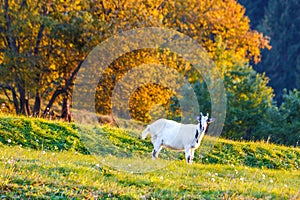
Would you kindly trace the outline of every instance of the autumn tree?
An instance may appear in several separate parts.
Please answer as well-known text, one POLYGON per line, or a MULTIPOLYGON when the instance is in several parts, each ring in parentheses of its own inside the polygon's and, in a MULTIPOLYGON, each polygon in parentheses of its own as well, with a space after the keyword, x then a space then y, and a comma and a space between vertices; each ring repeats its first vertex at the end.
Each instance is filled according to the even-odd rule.
MULTIPOLYGON (((252 60, 255 62, 260 62, 260 50, 264 48, 271 48, 268 44, 268 39, 256 31, 250 30, 249 20, 245 15, 245 9, 235 1, 194 1, 150 1, 146 3, 138 1, 133 4, 129 1, 124 2, 118 7, 119 11, 115 15, 115 20, 120 22, 123 26, 125 31, 129 28, 139 27, 144 23, 141 27, 152 25, 157 25, 172 28, 191 37, 202 45, 207 50, 211 57, 215 62, 222 75, 227 71, 232 69, 236 63, 246 63, 252 60), (128 19, 121 23, 122 19, 128 19), (141 12, 142 16, 136 15, 141 12), (140 7, 144 9, 135 10, 140 7)), ((143 60, 139 63, 147 62, 146 56, 128 55, 123 59, 122 64, 116 62, 111 65, 118 69, 114 73, 123 71, 120 68, 124 69, 134 67, 134 65, 128 68, 128 63, 134 63, 141 58, 143 60)), ((106 81, 101 79, 102 85, 99 90, 108 86, 112 91, 114 84, 105 85, 106 81)), ((178 65, 178 56, 172 60, 174 68, 179 68, 182 63, 178 65)), ((101 97, 98 100, 103 106, 105 99, 110 100, 103 95, 97 95, 101 97)), ((157 63, 161 63, 171 55, 162 55, 157 63)), ((138 105, 144 105, 145 100, 138 105)), ((100 105, 102 112, 104 107, 100 105)), ((110 16, 115 14, 111 11, 110 16)), ((110 105, 105 107, 110 109, 110 105)), ((168 94, 166 98, 170 97, 168 94)))
POLYGON ((45 16, 48 15, 47 4, 37 3, 34 6, 30 5, 25 1, 12 1, 4 0, 1 5, 1 38, 1 62, 0 60, 1 68, 1 86, 4 90, 9 100, 13 101, 16 113, 31 115, 31 109, 29 105, 29 100, 31 95, 36 97, 34 109, 34 113, 38 114, 41 101, 39 87, 49 74, 47 69, 48 61, 41 52, 44 47, 42 40, 44 31, 47 29, 47 25, 43 22, 47 21, 45 16), (9 93, 13 97, 9 98, 9 93))
POLYGON ((4 90, 9 100, 13 101, 16 112, 21 114, 39 116, 41 115, 42 100, 49 101, 44 109, 44 113, 48 112, 49 110, 60 95, 64 94, 63 112, 62 115, 64 118, 66 112, 67 104, 70 99, 70 90, 76 74, 88 51, 95 45, 98 38, 96 26, 102 20, 93 20, 93 16, 89 13, 90 5, 77 0, 73 5, 67 2, 63 3, 59 1, 37 2, 33 1, 3 1, 1 9, 1 39, 1 68, 1 86, 4 90), (30 99, 35 98, 33 109, 31 113, 30 99))
MULTIPOLYGON (((148 122, 152 120, 151 115, 151 109, 157 105, 161 105, 166 111, 166 116, 171 114, 170 105, 171 105, 173 96, 176 95, 176 89, 178 90, 183 81, 178 80, 183 77, 191 79, 197 79, 191 70, 192 69, 191 65, 187 63, 180 57, 166 49, 145 49, 141 50, 136 50, 122 56, 113 62, 110 66, 102 75, 100 79, 96 94, 96 109, 99 114, 109 114, 113 111, 113 107, 120 107, 119 109, 114 108, 116 112, 121 112, 121 107, 129 110, 132 118, 141 121, 148 122), (116 95, 125 95, 131 98, 126 99, 122 96, 116 97, 114 106, 112 100, 113 93, 116 93, 117 89, 115 87, 120 84, 124 88, 116 95), (125 94, 125 90, 129 91, 125 94)), ((195 75, 199 78, 199 74, 195 75)))
MULTIPOLYGON (((34 113, 40 114, 41 99, 48 102, 44 107, 44 113, 58 101, 63 101, 62 117, 67 116, 72 92, 72 85, 83 60, 92 48, 111 36, 120 32, 137 28, 150 27, 165 27, 174 29, 192 38, 205 48, 223 76, 234 68, 237 63, 246 63, 252 60, 256 62, 260 62, 260 49, 269 48, 268 39, 256 31, 250 29, 249 20, 245 15, 245 9, 234 0, 225 1, 219 0, 215 1, 207 0, 203 1, 189 0, 169 1, 153 0, 149 1, 141 0, 136 1, 128 0, 90 2, 78 1, 71 2, 50 1, 46 2, 22 1, 9 2, 7 0, 2 3, 1 28, 1 36, 4 40, 1 44, 1 87, 5 89, 14 101, 17 113, 30 114, 30 99, 36 97, 35 109, 34 113)), ((188 62, 182 60, 181 56, 158 48, 153 50, 146 49, 127 54, 113 62, 100 79, 97 91, 97 112, 102 113, 109 113, 111 106, 109 102, 111 93, 115 85, 127 71, 140 65, 153 62, 163 65, 167 65, 180 72, 188 66, 188 81, 199 85, 194 88, 202 88, 203 80, 188 62)), ((168 100, 173 98, 174 93, 167 88, 149 84, 143 86, 132 95, 131 102, 131 108, 135 118, 140 119, 150 120, 149 111, 155 105, 160 104, 170 111, 169 107, 173 102, 168 100), (154 93, 159 94, 159 101, 152 97, 154 93)), ((120 47, 116 45, 109 48, 110 52, 120 47)), ((203 97, 200 101, 206 101, 203 97)))
POLYGON ((260 61, 260 50, 265 48, 269 50, 268 39, 262 35, 262 34, 250 29, 249 18, 245 14, 245 8, 234 0, 226 1, 213 1, 207 0, 203 1, 175 1, 173 12, 169 12, 163 20, 165 25, 172 27, 176 27, 177 30, 190 36, 202 45, 210 53, 213 60, 217 60, 221 55, 225 63, 222 67, 220 62, 217 64, 221 72, 232 67, 236 63, 246 63, 251 60, 252 60, 256 63, 260 61), (220 56, 218 53, 218 45, 224 46, 225 52, 224 50, 220 56), (233 52, 235 54, 230 56, 230 60, 226 59, 227 54, 231 54, 233 52))

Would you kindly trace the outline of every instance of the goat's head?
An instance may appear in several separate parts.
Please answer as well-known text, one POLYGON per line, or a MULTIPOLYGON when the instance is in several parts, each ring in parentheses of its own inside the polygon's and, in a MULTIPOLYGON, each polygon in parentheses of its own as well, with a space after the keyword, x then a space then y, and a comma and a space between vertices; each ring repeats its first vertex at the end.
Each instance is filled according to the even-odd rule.
POLYGON ((199 123, 199 129, 201 134, 204 130, 205 132, 209 124, 215 121, 215 118, 209 118, 209 115, 208 112, 206 116, 205 117, 202 113, 201 111, 200 116, 197 117, 197 119, 199 123))
POLYGON ((209 116, 208 112, 206 116, 205 116, 201 113, 200 112, 200 116, 197 117, 198 122, 199 122, 197 126, 196 135, 195 133, 195 138, 191 146, 193 148, 197 148, 197 144, 199 146, 202 139, 201 137, 200 139, 200 135, 206 134, 205 133, 208 127, 208 125, 214 121, 215 121, 215 118, 209 118, 209 116))

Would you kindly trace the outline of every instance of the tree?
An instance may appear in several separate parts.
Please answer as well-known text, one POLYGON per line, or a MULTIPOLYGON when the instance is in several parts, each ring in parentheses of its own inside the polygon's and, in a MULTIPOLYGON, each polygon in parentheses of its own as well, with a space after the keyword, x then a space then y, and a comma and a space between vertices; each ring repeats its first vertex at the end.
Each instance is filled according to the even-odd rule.
POLYGON ((265 75, 256 73, 251 66, 240 65, 236 65, 233 69, 227 72, 225 76, 224 82, 227 92, 227 98, 228 100, 225 127, 223 136, 227 138, 234 139, 256 139, 260 136, 253 133, 260 134, 256 132, 257 125, 264 119, 266 111, 271 108, 272 104, 273 91, 271 87, 267 86, 268 79, 265 75))
MULTIPOLYGON (((177 30, 188 35, 197 41, 209 52, 214 60, 217 58, 215 54, 218 48, 218 43, 222 42, 222 44, 226 50, 222 52, 226 54, 229 52, 236 52, 231 56, 231 60, 226 60, 227 63, 231 62, 232 67, 236 62, 241 63, 245 63, 252 60, 256 63, 260 61, 260 49, 270 49, 268 38, 263 36, 262 34, 250 29, 249 18, 245 14, 245 9, 243 6, 232 0, 228 1, 217 0, 217 1, 206 0, 201 2, 193 0, 189 1, 181 0, 175 2, 174 3, 174 9, 167 8, 170 10, 163 20, 164 24, 169 27, 177 27, 177 30)), ((225 70, 231 66, 225 65, 223 67, 227 67, 225 70)), ((224 69, 219 69, 220 71, 224 71, 224 69)))
POLYGON ((260 24, 264 17, 266 7, 268 6, 269 0, 258 0, 254 1, 242 0, 238 0, 239 3, 243 5, 246 9, 246 14, 250 19, 251 28, 253 29, 257 29, 257 26, 260 24))
MULTIPOLYGON (((2 4, 1 21, 1 55, 2 59, 0 63, 1 65, 1 85, 4 90, 10 91, 12 97, 16 112, 27 115, 31 115, 31 110, 29 104, 30 95, 35 94, 35 104, 33 112, 38 114, 40 107, 41 98, 40 97, 40 92, 38 88, 41 82, 41 77, 45 78, 48 74, 47 65, 47 60, 43 60, 43 55, 41 51, 43 45, 42 43, 43 33, 47 27, 43 22, 49 11, 45 8, 46 4, 36 3, 34 6, 30 5, 25 1, 18 2, 5 0, 2 4)), ((7 96, 10 93, 6 92, 7 96)))
POLYGON ((300 31, 300 18, 297 11, 300 9, 300 2, 296 0, 278 1, 280 0, 270 0, 266 10, 264 18, 258 27, 259 30, 271 38, 272 51, 268 52, 263 51, 262 56, 263 58, 261 63, 255 68, 259 71, 265 71, 267 76, 270 77, 270 84, 274 89, 276 94, 275 99, 280 104, 283 99, 283 89, 291 90, 294 88, 300 88, 300 60, 299 56, 300 52, 300 44, 298 40, 300 31))
POLYGON ((114 111, 122 115, 125 110, 129 109, 131 117, 139 121, 148 122, 152 120, 150 110, 157 105, 162 105, 167 112, 166 114, 170 113, 169 108, 171 102, 171 98, 175 95, 175 91, 166 85, 172 86, 173 89, 179 87, 178 78, 178 74, 184 77, 184 72, 188 71, 188 68, 183 59, 179 57, 174 53, 167 50, 160 49, 144 49, 130 52, 115 60, 103 74, 99 82, 96 94, 96 109, 99 114, 109 114, 113 112, 112 107, 114 106, 114 111), (116 86, 117 84, 121 85, 123 91, 120 91, 114 96, 115 106, 112 101, 113 92, 116 92, 116 86), (124 96, 129 97, 127 100, 124 96), (154 83, 157 79, 158 83, 154 83), (139 66, 143 66, 140 69, 139 66))
MULTIPOLYGON (((81 64, 90 48, 95 45, 94 41, 98 38, 91 37, 96 33, 94 24, 101 20, 92 20, 88 11, 89 5, 85 4, 80 1, 76 1, 71 5, 57 1, 42 2, 28 1, 12 1, 5 0, 2 5, 3 11, 0 18, 1 28, 0 36, 2 39, 0 45, 0 59, 1 82, 0 86, 4 89, 7 96, 13 103, 17 114, 40 116, 41 111, 42 100, 50 100, 43 112, 45 113, 50 109, 58 96, 65 93, 65 101, 70 98, 70 90, 75 76, 79 69, 81 64), (35 100, 32 113, 29 101, 33 96, 35 100), (12 94, 12 99, 8 96, 12 94)), ((70 107, 66 104, 62 105, 66 108, 70 107)))
POLYGON ((264 117, 260 122, 255 133, 254 134, 257 139, 261 139, 268 140, 271 142, 287 145, 299 146, 300 138, 300 116, 299 112, 300 108, 300 95, 298 90, 295 89, 292 91, 283 90, 283 101, 279 109, 275 104, 271 107, 265 112, 264 117))
MULTIPOLYGON (((217 68, 221 71, 221 75, 232 69, 236 63, 245 63, 253 59, 254 62, 259 62, 260 58, 260 48, 270 48, 268 44, 268 39, 258 32, 250 30, 249 19, 244 15, 245 9, 235 1, 202 1, 199 5, 199 1, 189 0, 191 1, 164 1, 158 5, 158 1, 152 1, 147 4, 144 3, 140 4, 140 1, 136 1, 133 8, 129 0, 120 8, 128 8, 119 12, 115 19, 119 20, 118 16, 122 13, 124 18, 129 19, 125 27, 133 27, 138 22, 145 20, 144 16, 151 16, 152 22, 150 25, 156 24, 160 26, 166 26, 188 35, 200 43, 209 53, 212 59, 216 62, 217 68), (131 15, 141 11, 134 11, 140 6, 143 7, 143 14, 139 19, 131 15)), ((114 62, 111 67, 115 76, 114 81, 108 81, 101 79, 101 85, 99 89, 97 102, 100 102, 98 109, 105 113, 111 108, 110 104, 104 103, 110 101, 109 97, 113 88, 118 79, 117 77, 122 75, 127 70, 135 66, 136 61, 141 59, 140 63, 147 62, 146 56, 140 56, 136 54, 132 57, 128 54, 121 63, 114 62), (100 92, 105 90, 107 95, 100 92), (130 62, 131 67, 127 67, 130 62)), ((183 66, 182 62, 178 62, 178 55, 168 64, 177 69, 183 66)), ((157 62, 164 63, 170 55, 165 53, 161 56, 157 56, 152 52, 151 56, 158 57, 157 62)), ((139 102, 135 101, 136 105, 144 105, 150 98, 149 96, 147 101, 144 99, 139 102)), ((168 94, 162 102, 171 97, 168 94)), ((107 75, 104 77, 112 77, 112 75, 107 75)), ((141 116, 136 116, 140 119, 144 118, 141 116)), ((150 100, 149 105, 153 105, 150 100)), ((147 121, 149 121, 149 117, 146 117, 147 121)), ((195 79, 191 82, 194 82, 198 79, 195 79)), ((142 113, 147 114, 144 110, 142 113)), ((200 78, 199 74, 197 77, 200 78)))
MULTIPOLYGON (((284 119, 285 125, 286 126, 281 126, 282 130, 281 133, 282 133, 281 137, 275 137, 275 141, 278 143, 288 144, 293 145, 299 145, 300 139, 300 112, 299 114, 300 106, 300 94, 298 90, 294 89, 293 91, 286 92, 288 91, 286 90, 283 91, 283 102, 280 107, 280 111, 285 120, 284 119)), ((280 126, 280 123, 278 123, 277 126, 280 126)))
MULTIPOLYGON (((35 113, 39 114, 41 99, 48 101, 44 109, 44 114, 58 101, 62 101, 63 111, 62 116, 68 118, 68 111, 72 87, 74 80, 83 60, 90 50, 99 43, 116 33, 137 28, 154 26, 173 28, 191 37, 198 42, 208 51, 211 58, 216 61, 217 67, 221 72, 222 76, 234 68, 235 63, 246 63, 251 60, 259 62, 261 49, 269 48, 268 39, 256 31, 250 30, 249 20, 245 15, 245 9, 235 1, 209 0, 202 1, 192 0, 167 1, 155 0, 148 1, 142 0, 135 1, 131 0, 109 1, 110 2, 99 1, 85 2, 77 0, 71 3, 57 0, 45 2, 23 1, 24 0, 10 2, 6 0, 3 4, 3 11, 1 17, 1 36, 4 41, 0 43, 1 55, 1 87, 8 91, 14 100, 17 113, 30 114, 30 99, 35 98, 35 113)), ((147 50, 129 54, 110 65, 111 72, 106 72, 107 79, 102 77, 103 85, 110 90, 119 79, 115 76, 121 76, 134 66, 129 63, 141 64, 154 60, 159 63, 170 66, 179 71, 187 66, 192 67, 177 55, 156 48, 155 51, 147 50)), ((165 88, 152 85, 144 88, 148 90, 152 89, 160 94, 162 105, 169 104, 168 100, 173 94, 165 88)), ((146 92, 137 91, 132 101, 138 105, 144 105, 143 103, 146 92)), ((108 105, 103 107, 105 111, 110 109, 107 98, 100 92, 99 99, 105 99, 100 103, 108 105)), ((196 82, 201 77, 190 70, 190 82, 196 82)), ((142 118, 145 113, 142 108, 135 110, 136 117, 142 118)), ((157 103, 147 95, 148 102, 147 109, 157 103)), ((113 51, 119 46, 114 46, 109 50, 113 51)))

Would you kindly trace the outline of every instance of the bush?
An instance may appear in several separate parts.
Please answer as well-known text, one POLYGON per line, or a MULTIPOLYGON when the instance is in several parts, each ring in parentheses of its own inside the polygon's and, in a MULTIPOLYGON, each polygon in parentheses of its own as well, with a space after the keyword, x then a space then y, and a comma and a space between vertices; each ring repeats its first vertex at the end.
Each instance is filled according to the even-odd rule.
POLYGON ((271 141, 280 144, 289 145, 293 145, 298 146, 300 142, 300 100, 299 91, 295 89, 295 90, 287 92, 287 90, 283 90, 283 102, 279 108, 275 105, 268 109, 265 115, 264 120, 260 121, 258 128, 255 134, 256 137, 266 138, 269 137, 271 141))
POLYGON ((272 107, 272 102, 273 92, 272 88, 267 86, 268 78, 263 75, 265 74, 259 74, 254 71, 251 66, 245 66, 235 65, 233 69, 225 73, 224 82, 225 87, 227 92, 227 111, 225 125, 224 130, 222 136, 227 138, 234 139, 244 139, 248 140, 252 139, 256 139, 253 134, 257 126, 261 120, 265 117, 264 114, 268 109, 272 107))

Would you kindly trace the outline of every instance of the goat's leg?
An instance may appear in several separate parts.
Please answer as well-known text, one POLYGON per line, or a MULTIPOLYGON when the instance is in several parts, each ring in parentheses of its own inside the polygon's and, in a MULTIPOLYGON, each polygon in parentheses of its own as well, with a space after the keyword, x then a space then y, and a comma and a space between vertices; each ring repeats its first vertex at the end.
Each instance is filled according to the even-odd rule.
POLYGON ((185 154, 186 162, 190 164, 192 164, 194 156, 194 151, 195 149, 189 147, 185 149, 185 154))
POLYGON ((158 158, 158 155, 160 151, 162 148, 161 146, 159 149, 155 149, 155 147, 152 152, 152 158, 154 159, 158 158))
POLYGON ((186 148, 185 150, 185 154, 186 162, 190 164, 192 163, 192 159, 191 150, 190 148, 186 148))
POLYGON ((157 158, 159 153, 162 148, 162 141, 160 140, 156 140, 153 145, 154 145, 154 148, 152 152, 152 158, 155 159, 157 158))
POLYGON ((192 163, 193 162, 194 154, 195 149, 190 149, 190 163, 192 163))

